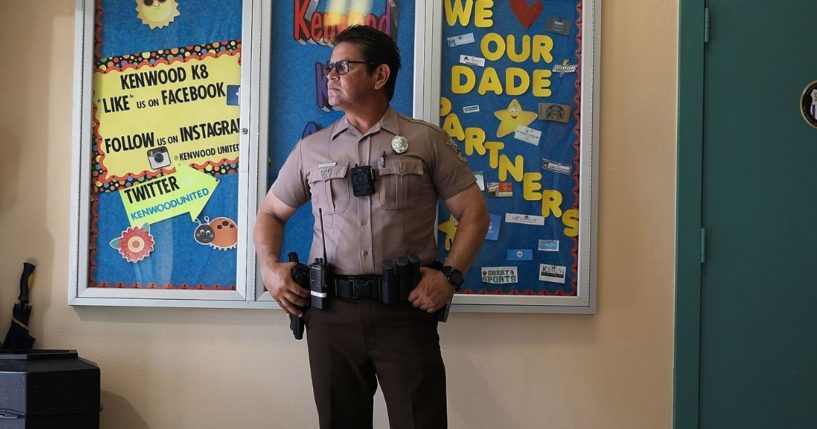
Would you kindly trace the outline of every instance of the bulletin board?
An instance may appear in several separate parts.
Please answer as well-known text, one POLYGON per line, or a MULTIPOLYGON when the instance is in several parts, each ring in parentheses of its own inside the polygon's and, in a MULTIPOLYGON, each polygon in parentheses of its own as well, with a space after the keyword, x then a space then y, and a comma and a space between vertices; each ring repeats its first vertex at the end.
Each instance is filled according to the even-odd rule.
POLYGON ((251 127, 248 120, 249 90, 242 94, 242 84, 248 81, 245 33, 249 31, 246 21, 251 9, 249 0, 228 0, 215 3, 203 0, 85 0, 77 3, 77 108, 75 145, 80 156, 75 165, 79 178, 74 182, 80 197, 75 214, 77 228, 76 289, 71 292, 72 303, 99 303, 93 298, 152 299, 243 299, 243 291, 239 288, 240 244, 245 237, 239 182, 245 170, 240 155, 251 127))
MULTIPOLYGON (((595 212, 598 82, 599 0, 287 0, 279 2, 240 0, 209 2, 202 0, 77 0, 76 25, 75 101, 69 303, 82 305, 196 306, 246 308, 273 308, 257 273, 251 237, 257 207, 297 140, 337 121, 343 114, 328 107, 320 65, 330 59, 332 35, 349 24, 361 23, 379 28, 396 38, 403 62, 392 104, 397 111, 440 125, 464 153, 488 203, 492 224, 485 242, 454 301, 454 311, 560 312, 589 313, 595 312, 595 212)), ((282 251, 296 251, 303 260, 309 254, 314 218, 306 205, 287 224, 282 251)), ((443 261, 456 232, 456 222, 441 204, 438 216, 439 259, 443 261)))
MULTIPOLYGON (((455 301, 460 309, 471 310, 595 313, 595 226, 594 213, 597 164, 594 159, 596 139, 593 133, 598 120, 595 106, 598 96, 598 3, 584 0, 443 0, 440 13, 441 33, 439 44, 439 125, 452 137, 466 157, 487 202, 491 220, 487 237, 455 301)), ((441 204, 439 219, 439 246, 443 259, 456 233, 458 223, 441 204)))

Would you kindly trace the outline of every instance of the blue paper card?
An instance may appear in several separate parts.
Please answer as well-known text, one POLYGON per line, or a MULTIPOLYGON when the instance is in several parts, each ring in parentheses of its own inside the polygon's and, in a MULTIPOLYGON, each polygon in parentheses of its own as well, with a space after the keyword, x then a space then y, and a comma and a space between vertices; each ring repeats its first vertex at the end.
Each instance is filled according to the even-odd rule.
POLYGON ((533 260, 533 249, 507 249, 507 260, 512 261, 529 261, 533 260))
POLYGON ((545 252, 559 252, 559 240, 549 239, 540 239, 538 242, 538 250, 545 252))
POLYGON ((490 223, 488 231, 487 231, 485 239, 488 240, 498 240, 498 237, 501 224, 501 216, 499 215, 490 214, 490 223))
POLYGON ((240 89, 240 85, 227 85, 227 102, 226 100, 227 105, 235 106, 239 106, 240 89))

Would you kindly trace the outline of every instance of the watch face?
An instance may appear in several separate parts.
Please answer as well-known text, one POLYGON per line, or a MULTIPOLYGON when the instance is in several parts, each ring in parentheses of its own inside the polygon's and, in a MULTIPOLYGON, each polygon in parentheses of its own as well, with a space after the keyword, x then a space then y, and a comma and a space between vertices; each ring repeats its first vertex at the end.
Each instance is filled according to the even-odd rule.
POLYGON ((454 286, 456 291, 458 291, 462 284, 464 280, 463 275, 460 271, 452 267, 445 267, 445 276, 449 283, 454 286))

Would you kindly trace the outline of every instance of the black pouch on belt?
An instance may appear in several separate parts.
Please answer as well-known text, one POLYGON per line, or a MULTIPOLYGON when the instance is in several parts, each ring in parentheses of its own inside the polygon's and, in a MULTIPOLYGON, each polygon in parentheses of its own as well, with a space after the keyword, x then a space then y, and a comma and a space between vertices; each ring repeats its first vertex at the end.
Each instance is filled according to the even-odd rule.
POLYGON ((417 255, 413 254, 406 254, 410 264, 410 281, 409 292, 415 288, 419 284, 421 277, 420 269, 421 265, 421 260, 417 255))
POLYGON ((411 285, 412 275, 411 263, 407 256, 399 256, 394 259, 396 267, 399 284, 399 302, 407 302, 409 293, 414 285, 411 285))
POLYGON ((381 286, 381 301, 385 304, 392 305, 400 302, 400 283, 397 271, 397 267, 394 260, 387 260, 383 262, 383 268, 381 286))

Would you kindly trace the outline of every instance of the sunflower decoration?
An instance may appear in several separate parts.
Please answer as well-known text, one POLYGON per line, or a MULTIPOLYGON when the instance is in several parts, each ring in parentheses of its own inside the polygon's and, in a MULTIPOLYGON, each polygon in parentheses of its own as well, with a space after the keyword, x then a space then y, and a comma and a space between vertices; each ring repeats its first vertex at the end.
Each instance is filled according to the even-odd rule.
POLYGON ((110 246, 118 251, 126 261, 133 263, 139 262, 148 256, 154 249, 154 239, 150 232, 149 224, 146 224, 142 227, 128 227, 121 235, 121 236, 110 241, 110 246))
POLYGON ((164 27, 168 26, 180 13, 178 9, 178 5, 176 0, 135 0, 137 4, 136 10, 138 18, 152 29, 164 27))

